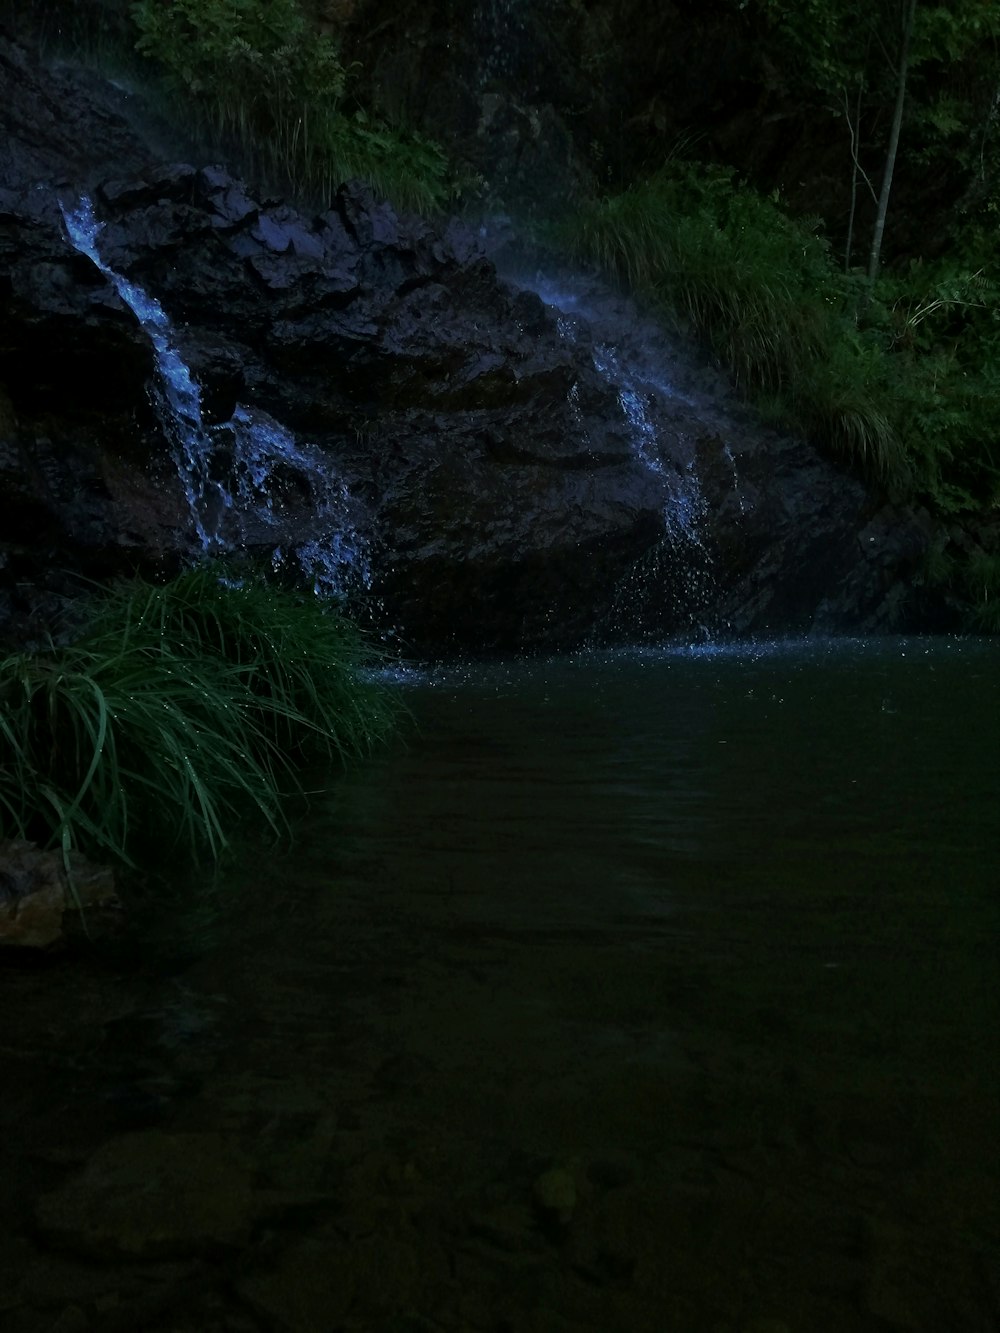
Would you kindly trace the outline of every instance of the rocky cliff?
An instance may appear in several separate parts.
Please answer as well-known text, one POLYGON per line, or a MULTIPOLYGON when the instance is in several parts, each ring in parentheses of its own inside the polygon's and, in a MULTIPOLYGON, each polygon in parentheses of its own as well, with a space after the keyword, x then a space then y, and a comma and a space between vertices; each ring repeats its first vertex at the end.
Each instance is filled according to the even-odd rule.
POLYGON ((108 275, 71 245, 61 209, 89 193, 101 222, 101 261, 160 302, 176 349, 199 383, 211 450, 200 462, 228 496, 219 479, 245 467, 232 423, 251 410, 301 442, 251 478, 254 506, 210 520, 219 544, 268 556, 341 541, 348 522, 352 549, 366 551, 365 605, 413 651, 501 651, 571 646, 592 638, 707 630, 739 633, 912 628, 906 587, 927 539, 920 516, 890 510, 805 444, 757 427, 717 380, 613 294, 558 273, 539 276, 539 256, 508 256, 502 277, 481 235, 458 221, 440 226, 401 216, 349 185, 320 216, 307 215, 201 161, 178 163, 139 132, 133 100, 89 75, 44 68, 6 41, 0 55, 0 612, 10 631, 79 574, 101 577, 133 568, 169 570, 199 552, 199 540, 176 444, 157 404, 154 348, 108 275))

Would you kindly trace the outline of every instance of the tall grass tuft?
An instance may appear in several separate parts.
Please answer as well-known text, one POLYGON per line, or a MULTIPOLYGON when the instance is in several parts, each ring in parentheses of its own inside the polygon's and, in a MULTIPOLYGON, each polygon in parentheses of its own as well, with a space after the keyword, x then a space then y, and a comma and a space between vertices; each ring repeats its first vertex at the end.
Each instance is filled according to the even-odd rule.
POLYGON ((183 97, 188 114, 211 139, 236 148, 250 168, 288 185, 299 195, 324 203, 346 179, 359 178, 399 207, 430 214, 441 210, 452 196, 448 162, 439 146, 416 133, 397 128, 348 107, 349 73, 342 64, 336 43, 311 27, 296 0, 143 0, 135 0, 130 11, 138 32, 137 48, 159 70, 170 92, 183 97))
POLYGON ((876 481, 899 488, 909 486, 913 471, 903 442, 893 385, 886 356, 875 344, 866 341, 853 330, 843 329, 811 363, 804 367, 791 419, 810 435, 825 443, 834 454, 847 460, 863 474, 876 481))
POLYGON ((132 579, 95 598, 80 637, 68 646, 12 655, 0 663, 0 739, 7 756, 0 773, 0 827, 3 833, 132 862, 142 844, 177 845, 190 855, 218 858, 237 819, 250 811, 277 833, 286 825, 281 801, 299 790, 298 767, 309 756, 344 762, 369 750, 390 732, 396 711, 390 697, 361 673, 368 656, 358 632, 334 610, 312 599, 249 582, 220 581, 219 570, 195 569, 163 587, 132 579))

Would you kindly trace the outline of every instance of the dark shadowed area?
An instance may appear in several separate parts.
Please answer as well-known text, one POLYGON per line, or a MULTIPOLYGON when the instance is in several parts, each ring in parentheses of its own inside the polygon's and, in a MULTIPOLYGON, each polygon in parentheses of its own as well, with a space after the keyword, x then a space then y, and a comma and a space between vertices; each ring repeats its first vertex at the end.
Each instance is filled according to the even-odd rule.
POLYGON ((997 1041, 997 648, 981 641, 909 639, 636 651, 404 675, 416 725, 404 744, 355 774, 304 819, 293 853, 249 855, 213 885, 189 882, 151 900, 135 940, 85 964, 5 971, 3 1141, 4 1329, 290 1330, 600 1330, 729 1333, 914 1330, 989 1333, 998 1320, 997 1041))

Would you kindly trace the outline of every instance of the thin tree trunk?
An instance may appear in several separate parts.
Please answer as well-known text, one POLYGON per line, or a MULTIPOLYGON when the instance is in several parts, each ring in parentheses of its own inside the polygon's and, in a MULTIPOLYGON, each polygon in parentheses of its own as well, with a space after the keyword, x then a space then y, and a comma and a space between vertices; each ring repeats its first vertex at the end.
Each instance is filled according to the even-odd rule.
POLYGON ((906 94, 910 43, 913 29, 917 0, 904 0, 903 20, 900 51, 897 73, 897 94, 873 233, 868 270, 869 294, 873 288, 879 269, 883 236, 897 152, 906 94))
POLYGON ((849 104, 846 89, 843 89, 844 109, 850 135, 851 143, 852 171, 850 197, 850 207, 845 247, 844 266, 845 273, 850 271, 853 245, 853 237, 857 198, 858 164, 855 124, 851 121, 849 104))
POLYGON ((859 82, 853 122, 846 87, 842 90, 844 102, 844 113, 849 132, 852 166, 849 219, 845 247, 844 266, 845 272, 850 272, 853 250, 853 242, 856 214, 858 186, 859 178, 863 178, 875 200, 875 193, 867 176, 860 164, 859 149, 861 110, 864 88, 864 81, 859 82))

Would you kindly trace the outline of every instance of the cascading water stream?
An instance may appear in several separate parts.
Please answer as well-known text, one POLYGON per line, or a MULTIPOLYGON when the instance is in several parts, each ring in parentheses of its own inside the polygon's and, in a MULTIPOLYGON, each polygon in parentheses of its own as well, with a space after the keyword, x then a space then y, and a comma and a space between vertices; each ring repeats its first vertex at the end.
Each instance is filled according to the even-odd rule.
POLYGON ((270 546, 272 562, 276 568, 292 558, 317 595, 343 597, 351 588, 370 586, 371 570, 367 549, 351 518, 352 504, 346 484, 336 476, 322 451, 297 442, 292 433, 262 411, 239 403, 228 422, 209 425, 203 419, 200 388, 176 345, 170 320, 157 300, 105 263, 96 244, 105 224, 96 219, 90 199, 85 196, 72 208, 60 204, 69 240, 111 281, 122 302, 132 310, 152 346, 157 374, 149 395, 168 441, 202 552, 219 554, 241 545, 270 546), (286 539, 285 512, 304 489, 308 493, 309 515, 295 526, 297 538, 290 549, 286 539))
POLYGON ((514 70, 524 30, 524 20, 519 12, 520 0, 478 0, 473 16, 474 27, 477 32, 482 53, 479 74, 480 87, 484 91, 494 79, 507 84, 514 70))
POLYGON ((204 522, 209 488, 207 463, 212 447, 202 419, 200 390, 171 340, 169 320, 159 303, 140 288, 104 264, 97 247, 97 238, 105 225, 96 219, 90 199, 84 196, 73 210, 60 205, 69 238, 76 249, 90 259, 111 282, 122 301, 132 310, 152 345, 159 379, 153 390, 154 406, 170 441, 195 528, 203 549, 208 551, 217 545, 216 535, 207 529, 204 522))
MULTIPOLYGON (((628 577, 621 599, 635 603, 637 615, 624 617, 638 628, 646 616, 637 603, 669 600, 675 623, 689 622, 707 636, 717 593, 708 511, 690 419, 699 415, 699 405, 672 382, 662 338, 637 336, 634 316, 619 328, 606 310, 595 308, 593 284, 564 272, 556 281, 549 274, 524 272, 523 260, 513 260, 518 269, 505 275, 516 287, 533 292, 557 312, 557 326, 563 339, 589 351, 595 370, 615 394, 628 432, 634 457, 656 480, 662 491, 663 540, 628 577)), ((537 99, 530 76, 534 55, 525 0, 478 0, 470 14, 475 47, 480 53, 479 79, 482 127, 494 112, 493 102, 526 99, 519 110, 530 119, 532 97, 537 99)), ((481 232, 489 253, 502 266, 505 246, 512 240, 510 218, 500 217, 484 224, 481 232)), ((729 445, 722 447, 733 474, 733 493, 744 512, 735 460, 729 445)))
MULTIPOLYGON (((662 349, 642 346, 630 349, 628 364, 613 340, 614 330, 591 304, 582 284, 578 291, 570 279, 557 284, 540 273, 527 277, 520 273, 511 277, 518 287, 532 291, 557 313, 558 334, 568 343, 580 345, 583 325, 589 328, 591 360, 595 370, 615 394, 625 422, 634 458, 655 477, 662 490, 663 539, 621 587, 617 605, 625 620, 636 619, 625 610, 625 603, 641 603, 654 583, 670 588, 676 614, 709 635, 707 622, 716 593, 712 551, 703 529, 708 507, 699 476, 693 444, 675 428, 669 450, 665 448, 657 418, 670 415, 672 409, 693 407, 692 400, 664 374, 662 349)), ((726 456, 732 464, 737 485, 735 461, 727 446, 726 456)))

